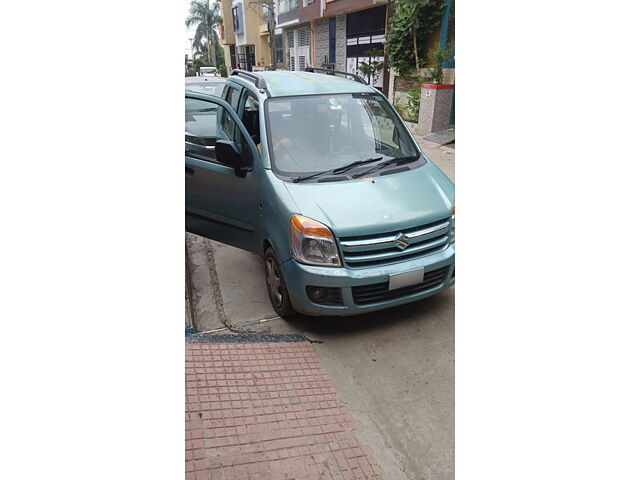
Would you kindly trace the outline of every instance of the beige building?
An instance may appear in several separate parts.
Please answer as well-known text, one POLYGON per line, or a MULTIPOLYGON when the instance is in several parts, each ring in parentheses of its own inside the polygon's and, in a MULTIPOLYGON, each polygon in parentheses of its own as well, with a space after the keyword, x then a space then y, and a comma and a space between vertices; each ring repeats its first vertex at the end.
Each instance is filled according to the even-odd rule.
POLYGON ((223 27, 221 31, 221 43, 224 49, 226 67, 228 72, 235 68, 239 68, 247 70, 252 70, 254 66, 258 67, 268 65, 272 63, 266 12, 263 6, 250 0, 221 0, 223 27))

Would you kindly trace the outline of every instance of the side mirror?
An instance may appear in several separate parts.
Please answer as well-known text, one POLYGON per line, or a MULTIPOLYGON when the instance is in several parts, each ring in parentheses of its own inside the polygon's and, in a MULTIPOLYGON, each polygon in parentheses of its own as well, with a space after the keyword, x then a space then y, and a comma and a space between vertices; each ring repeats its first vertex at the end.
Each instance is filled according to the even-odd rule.
POLYGON ((215 143, 215 148, 216 160, 226 166, 234 167, 240 164, 240 152, 238 147, 235 142, 231 141, 221 140, 217 140, 215 143))
POLYGON ((242 165, 242 155, 238 146, 234 141, 218 140, 215 143, 215 153, 217 161, 226 166, 234 168, 235 174, 240 177, 245 177, 248 169, 242 165))

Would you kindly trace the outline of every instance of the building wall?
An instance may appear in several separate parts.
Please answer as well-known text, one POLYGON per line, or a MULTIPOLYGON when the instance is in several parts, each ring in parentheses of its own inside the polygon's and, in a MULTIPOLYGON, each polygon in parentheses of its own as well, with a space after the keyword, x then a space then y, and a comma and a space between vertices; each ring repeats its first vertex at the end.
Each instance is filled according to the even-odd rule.
POLYGON ((228 46, 234 44, 241 49, 235 52, 242 51, 242 46, 255 45, 255 60, 256 64, 263 63, 266 65, 271 64, 271 51, 268 40, 268 35, 261 34, 261 25, 266 23, 262 18, 262 10, 260 5, 250 3, 251 0, 221 0, 224 31, 224 39, 221 39, 221 43, 225 48, 225 62, 228 71, 231 71, 231 61, 230 52, 228 46), (235 34, 233 30, 233 24, 232 7, 242 2, 243 32, 240 34, 235 34))
POLYGON ((259 40, 256 46, 256 59, 258 64, 267 65, 274 63, 275 59, 272 59, 272 54, 269 42, 269 37, 268 20, 262 14, 262 6, 258 5, 255 5, 259 13, 259 40))
POLYGON ((224 44, 226 45, 223 45, 224 55, 224 59, 227 72, 227 75, 230 75, 232 69, 230 52, 230 48, 228 44, 224 44))
MULTIPOLYGON (((316 29, 315 46, 315 66, 319 67, 323 64, 325 57, 329 58, 329 18, 324 18, 316 21, 315 25, 316 29)), ((346 15, 343 14, 336 17, 336 58, 335 69, 345 71, 346 65, 346 15)))
MULTIPOLYGON (((258 13, 258 9, 256 5, 249 4, 249 0, 233 0, 233 6, 239 3, 243 3, 244 28, 242 34, 236 34, 235 37, 237 46, 248 45, 257 45, 259 38, 259 23, 260 21, 258 13)), ((233 31, 233 27, 231 23, 231 31, 233 31)))
MULTIPOLYGON (((281 24, 297 20, 299 16, 299 12, 302 0, 297 0, 298 8, 292 10, 287 12, 285 12, 279 8, 277 18, 277 24, 281 24)), ((279 1, 281 0, 274 0, 279 1)))
POLYGON ((326 4, 324 12, 324 16, 331 16, 339 14, 368 8, 382 5, 382 3, 375 3, 371 0, 326 0, 326 4))
POLYGON ((309 0, 300 0, 299 17, 299 22, 308 22, 317 19, 321 17, 321 0, 310 0, 313 2, 306 6, 304 2, 309 0))
POLYGON ((256 45, 256 60, 258 64, 266 65, 270 65, 272 63, 271 56, 271 50, 269 44, 269 35, 262 35, 259 37, 259 41, 256 45))
POLYGON ((232 14, 231 12, 232 4, 232 0, 221 0, 221 6, 223 21, 224 33, 224 37, 221 36, 220 42, 222 45, 235 44, 235 36, 233 32, 232 14))

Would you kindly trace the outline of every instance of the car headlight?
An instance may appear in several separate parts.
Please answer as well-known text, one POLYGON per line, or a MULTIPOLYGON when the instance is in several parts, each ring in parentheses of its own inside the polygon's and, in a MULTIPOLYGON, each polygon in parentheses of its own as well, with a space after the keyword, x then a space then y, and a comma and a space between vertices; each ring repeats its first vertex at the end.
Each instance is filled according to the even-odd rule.
POLYGON ((452 211, 452 215, 451 219, 452 219, 451 238, 451 243, 454 243, 455 241, 455 203, 454 203, 452 211))
POLYGON ((292 254, 295 259, 299 262, 312 265, 331 266, 341 266, 341 261, 333 234, 329 228, 321 223, 300 215, 293 215, 290 220, 290 239, 292 254))

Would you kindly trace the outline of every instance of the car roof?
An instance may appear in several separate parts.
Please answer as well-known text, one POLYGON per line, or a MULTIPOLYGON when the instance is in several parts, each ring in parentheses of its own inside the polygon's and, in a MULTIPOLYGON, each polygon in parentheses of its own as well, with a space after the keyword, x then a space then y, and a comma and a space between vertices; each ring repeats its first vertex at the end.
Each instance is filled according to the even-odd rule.
POLYGON ((264 79, 269 93, 273 97, 300 95, 326 94, 345 93, 357 93, 377 91, 371 87, 360 83, 353 80, 327 74, 296 71, 266 71, 264 72, 251 72, 264 79))

